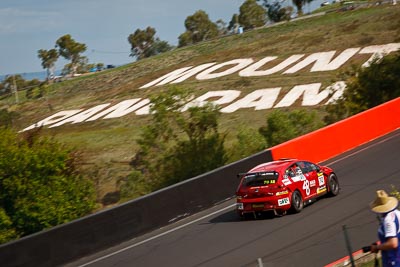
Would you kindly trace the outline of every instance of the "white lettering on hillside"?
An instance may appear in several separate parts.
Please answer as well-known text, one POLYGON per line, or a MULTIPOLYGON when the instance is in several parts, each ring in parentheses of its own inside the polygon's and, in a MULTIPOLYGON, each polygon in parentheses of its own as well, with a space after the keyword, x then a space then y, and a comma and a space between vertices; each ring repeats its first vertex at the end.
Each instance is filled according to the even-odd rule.
POLYGON ((77 109, 79 110, 70 110, 57 112, 57 113, 50 116, 26 128, 21 131, 21 132, 44 126, 53 124, 63 120, 78 113, 82 111, 82 109, 77 109))
POLYGON ((321 88, 321 83, 316 83, 304 85, 298 85, 292 88, 284 97, 274 108, 288 107, 294 104, 296 100, 300 98, 303 94, 303 99, 301 105, 304 106, 312 106, 317 105, 329 96, 331 95, 330 100, 326 104, 335 102, 343 93, 345 88, 345 83, 341 81, 334 84, 319 92, 320 86, 321 88))
POLYGON ((330 92, 331 97, 330 98, 325 104, 325 105, 334 104, 337 100, 341 98, 343 94, 345 89, 346 89, 346 85, 344 81, 340 81, 336 82, 327 88, 330 92))
POLYGON ((196 79, 201 80, 212 79, 232 74, 242 69, 252 63, 254 61, 250 58, 246 58, 244 59, 237 59, 222 63, 219 64, 209 68, 200 73, 196 76, 196 79), (219 69, 230 65, 236 65, 232 67, 221 72, 213 73, 214 72, 219 69))
POLYGON ((263 89, 257 90, 249 94, 243 98, 232 104, 222 109, 221 108, 221 112, 226 113, 231 113, 236 111, 242 108, 249 108, 254 107, 255 110, 260 110, 272 108, 273 105, 279 94, 281 88, 271 88, 269 89, 263 89))
MULTIPOLYGON (((196 77, 197 80, 204 80, 217 78, 232 74, 238 71, 241 77, 261 76, 273 74, 283 70, 301 59, 305 55, 292 55, 287 59, 275 66, 267 70, 259 70, 263 65, 276 59, 276 56, 268 56, 254 63, 254 60, 250 58, 234 59, 220 64, 212 63, 203 64, 195 68, 187 67, 176 70, 157 79, 139 88, 147 88, 151 86, 155 86, 164 85, 170 83, 179 83, 198 73, 196 77), (236 65, 221 72, 215 72, 219 69, 231 65, 236 65), (208 64, 212 67, 208 68, 208 64)), ((380 58, 385 55, 400 49, 400 43, 391 43, 384 45, 375 45, 362 48, 350 48, 343 51, 335 58, 336 51, 321 52, 311 54, 295 65, 283 72, 282 74, 293 74, 312 64, 311 72, 324 71, 331 71, 336 70, 347 62, 357 54, 373 54, 362 66, 368 66, 373 59, 380 58)))
POLYGON ((186 105, 184 107, 181 112, 183 112, 187 110, 191 107, 201 107, 208 103, 210 103, 216 105, 223 105, 229 103, 230 103, 238 97, 241 93, 240 91, 234 90, 226 90, 222 91, 212 91, 208 92, 201 96, 191 101, 186 105), (205 101, 209 99, 214 99, 217 98, 219 99, 211 101, 205 101))
POLYGON ((142 101, 146 101, 150 104, 147 104, 141 108, 135 111, 135 114, 138 115, 147 115, 151 113, 150 110, 152 104, 151 104, 149 99, 145 99, 142 101))
POLYGON ((96 106, 81 112, 66 119, 54 124, 48 127, 50 128, 57 127, 64 124, 69 122, 75 124, 75 123, 79 123, 84 121, 98 112, 106 107, 110 105, 110 103, 106 103, 108 104, 104 104, 96 106))
MULTIPOLYGON (((191 107, 198 106, 203 106, 209 102, 218 105, 228 105, 220 110, 224 113, 231 113, 244 108, 254 108, 254 110, 262 110, 290 106, 303 96, 302 105, 307 106, 318 105, 325 99, 330 96, 330 99, 324 104, 332 103, 342 96, 345 86, 345 82, 339 81, 319 92, 321 85, 320 83, 301 85, 294 86, 282 99, 278 104, 274 105, 281 91, 281 87, 255 90, 232 104, 228 104, 235 100, 240 96, 241 92, 237 90, 231 90, 211 91, 204 94, 187 103, 183 108, 182 112, 191 107)), ((43 120, 24 129, 23 131, 29 130, 40 126, 51 125, 49 128, 57 127, 67 123, 75 123, 87 121, 93 121, 101 118, 105 119, 122 117, 133 112, 137 115, 145 115, 150 114, 150 108, 151 104, 149 99, 144 99, 136 98, 123 101, 107 109, 103 110, 108 104, 99 105, 84 111, 80 110, 61 111, 43 120)))
POLYGON ((217 63, 214 62, 212 63, 207 63, 193 68, 191 67, 186 67, 176 70, 161 77, 151 82, 140 87, 140 89, 146 88, 152 86, 156 84, 161 85, 169 83, 176 83, 181 82, 187 79, 201 71, 217 63))
POLYGON ((372 56, 361 66, 365 67, 368 67, 371 63, 373 60, 382 58, 383 56, 388 54, 392 52, 398 51, 400 48, 400 43, 389 43, 391 44, 381 45, 375 45, 366 47, 362 49, 359 53, 362 54, 372 54, 372 56))
MULTIPOLYGON (((373 60, 382 58, 383 56, 400 49, 400 43, 392 43, 384 45, 375 45, 362 48, 348 48, 334 58, 336 51, 321 52, 312 54, 302 59, 305 55, 293 55, 269 69, 261 69, 264 65, 277 59, 275 56, 268 56, 256 62, 251 58, 236 59, 218 64, 214 62, 202 64, 196 67, 186 67, 176 70, 140 87, 145 88, 172 83, 178 83, 196 75, 196 79, 203 80, 218 78, 238 72, 239 76, 244 77, 260 76, 269 75, 289 68, 281 74, 290 74, 295 73, 312 64, 310 72, 323 71, 332 71, 338 69, 356 54, 373 54, 362 66, 368 66, 373 60)), ((241 92, 236 90, 210 91, 186 104, 183 111, 192 106, 201 106, 208 102, 218 105, 227 105, 220 110, 225 113, 231 113, 243 108, 253 108, 257 110, 286 107, 293 105, 296 101, 302 97, 301 106, 311 106, 319 104, 328 97, 330 97, 326 104, 334 103, 342 96, 345 89, 345 84, 342 80, 320 91, 321 83, 315 83, 295 86, 275 105, 277 99, 281 91, 281 87, 260 89, 252 92, 235 102, 231 103, 240 96, 241 92)), ((39 127, 50 125, 49 128, 56 127, 68 123, 78 123, 86 121, 93 121, 101 118, 105 119, 122 117, 133 112, 137 115, 143 115, 150 114, 151 103, 149 99, 136 98, 123 101, 109 108, 104 109, 111 104, 102 104, 84 111, 82 109, 65 111, 61 111, 22 130, 26 131, 39 127)))
POLYGON ((98 119, 106 115, 110 113, 111 117, 114 111, 116 113, 114 113, 122 115, 124 112, 128 113, 130 112, 126 112, 127 109, 131 106, 141 100, 139 99, 141 98, 135 98, 137 99, 132 99, 123 101, 101 112, 100 112, 93 116, 89 117, 86 121, 93 121, 98 119))
POLYGON ((115 110, 103 118, 103 119, 116 118, 124 116, 150 103, 150 100, 146 99, 142 100, 139 102, 137 102, 141 99, 133 99, 133 101, 128 100, 120 102, 115 110))
POLYGON ((336 52, 336 51, 325 52, 317 53, 312 54, 291 68, 284 72, 284 74, 288 74, 295 73, 309 65, 314 63, 313 67, 311 68, 311 72, 322 71, 329 71, 336 70, 346 62, 360 50, 360 48, 351 48, 345 50, 338 56, 333 60, 332 59, 336 52))
MULTIPOLYGON (((312 83, 314 84, 298 85, 294 86, 284 97, 275 107, 279 108, 284 107, 288 107, 292 105, 303 93, 308 96, 309 95, 304 92, 310 93, 313 97, 308 97, 308 101, 310 98, 314 98, 314 103, 318 103, 328 96, 328 94, 322 94, 318 95, 319 88, 321 87, 321 83, 312 83)), ((305 96, 303 99, 303 106, 305 101, 305 100, 305 96)), ((323 91, 324 92, 327 90, 323 91)))
POLYGON ((282 70, 297 61, 305 55, 292 55, 292 56, 282 62, 276 66, 272 68, 265 70, 257 70, 267 63, 276 59, 277 58, 276 56, 272 57, 266 57, 255 63, 251 65, 239 72, 239 76, 243 77, 262 76, 273 74, 282 70))

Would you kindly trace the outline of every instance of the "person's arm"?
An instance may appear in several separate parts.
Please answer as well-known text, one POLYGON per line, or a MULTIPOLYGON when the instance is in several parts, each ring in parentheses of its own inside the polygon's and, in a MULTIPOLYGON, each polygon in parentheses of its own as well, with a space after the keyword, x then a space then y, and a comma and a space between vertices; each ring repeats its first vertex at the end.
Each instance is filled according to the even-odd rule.
POLYGON ((375 253, 379 251, 380 250, 389 250, 396 249, 398 246, 398 238, 396 237, 389 237, 384 243, 375 245, 371 245, 371 252, 375 253))

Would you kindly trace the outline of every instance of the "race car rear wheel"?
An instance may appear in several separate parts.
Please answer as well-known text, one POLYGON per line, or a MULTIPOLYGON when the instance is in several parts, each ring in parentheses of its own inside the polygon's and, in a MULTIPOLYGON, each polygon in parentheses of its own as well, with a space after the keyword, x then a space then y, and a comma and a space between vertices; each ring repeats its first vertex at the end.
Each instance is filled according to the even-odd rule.
POLYGON ((297 191, 297 190, 293 192, 291 199, 291 211, 294 213, 298 213, 303 209, 304 205, 302 197, 299 191, 297 191))
POLYGON ((335 196, 339 194, 339 183, 337 178, 335 174, 331 173, 328 179, 329 192, 328 195, 331 196, 335 196))

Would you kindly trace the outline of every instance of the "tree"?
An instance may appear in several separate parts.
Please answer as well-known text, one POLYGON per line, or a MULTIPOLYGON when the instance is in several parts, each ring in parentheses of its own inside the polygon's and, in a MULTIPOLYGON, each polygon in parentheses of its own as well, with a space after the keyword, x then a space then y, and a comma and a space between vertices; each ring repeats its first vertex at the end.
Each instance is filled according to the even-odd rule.
POLYGON ((131 46, 131 52, 130 56, 134 57, 138 60, 149 57, 171 50, 173 47, 169 45, 167 41, 162 41, 157 37, 155 37, 156 31, 153 27, 147 27, 145 30, 137 29, 134 33, 129 35, 128 40, 131 46))
POLYGON ((13 224, 11 219, 6 213, 3 208, 0 207, 0 244, 5 243, 12 240, 17 238, 19 236, 18 235, 15 228, 14 229, 12 224, 13 224))
POLYGON ((155 35, 156 31, 153 27, 148 27, 144 30, 137 29, 134 33, 129 35, 128 37, 128 41, 131 45, 131 52, 130 56, 135 57, 139 60, 146 57, 145 55, 147 50, 149 50, 154 43, 155 41, 155 35))
POLYGON ((177 133, 176 129, 180 129, 177 123, 177 118, 181 117, 182 115, 180 111, 183 106, 181 102, 189 99, 188 92, 178 87, 171 87, 167 92, 163 92, 151 97, 150 99, 152 104, 151 108, 152 114, 151 123, 144 127, 137 142, 140 148, 131 163, 131 164, 135 169, 140 171, 146 178, 147 188, 154 190, 159 188, 163 181, 159 171, 162 160, 166 156, 166 152, 173 143, 176 142, 177 137, 177 133))
POLYGON ((341 99, 326 107, 328 114, 324 119, 327 124, 332 123, 348 117, 381 104, 400 96, 400 76, 398 75, 400 72, 400 51, 386 56, 381 59, 376 59, 371 63, 369 67, 358 67, 346 75, 351 76, 346 80, 347 87, 343 94, 341 99))
POLYGON ((285 112, 280 110, 276 110, 270 113, 267 118, 267 122, 266 126, 260 127, 259 131, 265 138, 269 146, 273 146, 284 142, 299 136, 323 127, 324 123, 317 117, 317 113, 314 111, 310 112, 306 110, 296 110, 289 112, 285 112))
POLYGON ((185 119, 181 119, 180 124, 185 134, 185 138, 179 139, 176 144, 168 151, 166 156, 163 160, 163 165, 162 172, 165 177, 163 186, 167 186, 196 176, 224 165, 227 161, 227 155, 224 147, 225 135, 221 135, 218 131, 218 118, 220 114, 217 108, 212 105, 206 105, 202 107, 193 107, 188 110, 189 116, 185 119))
POLYGON ((64 223, 88 214, 95 206, 93 184, 79 173, 76 167, 77 162, 79 158, 73 150, 67 148, 53 140, 41 137, 36 133, 28 132, 25 136, 21 136, 10 129, 0 128, 0 224, 6 225, 7 233, 3 235, 18 236, 25 236, 59 224, 64 223))
POLYGON ((233 161, 242 159, 246 157, 259 152, 268 147, 266 140, 263 135, 262 135, 255 129, 247 127, 241 126, 239 129, 237 136, 237 142, 233 146, 231 150, 231 155, 230 157, 233 161))
POLYGON ((196 43, 213 38, 218 37, 218 29, 217 25, 210 20, 207 13, 203 10, 199 10, 192 15, 187 17, 185 21, 185 25, 186 31, 179 36, 179 47, 180 47, 196 43))
POLYGON ((42 49, 38 50, 38 56, 42 61, 42 67, 47 70, 47 81, 50 80, 50 79, 53 75, 54 77, 55 63, 58 59, 59 55, 57 50, 56 49, 52 49, 48 50, 47 50, 42 49))
POLYGON ((18 75, 10 75, 6 76, 5 80, 2 82, 0 88, 2 88, 2 90, 0 90, 0 95, 8 95, 15 94, 16 102, 20 93, 18 92, 21 91, 25 91, 25 97, 28 99, 33 98, 37 98, 41 96, 41 91, 36 94, 32 93, 37 89, 41 87, 42 82, 37 79, 27 80, 24 79, 21 75, 17 74, 18 75))
POLYGON ((193 44, 192 37, 192 33, 188 31, 186 31, 183 33, 178 37, 179 41, 178 47, 181 47, 186 46, 192 44, 193 44))
POLYGON ((216 21, 216 23, 218 31, 218 35, 221 36, 225 35, 229 32, 228 31, 227 27, 226 22, 225 22, 221 19, 220 19, 216 21))
POLYGON ((258 1, 262 1, 263 3, 262 5, 266 8, 269 19, 275 22, 278 22, 286 20, 290 20, 292 12, 293 12, 293 7, 289 6, 283 8, 281 4, 282 2, 278 0, 274 0, 271 4, 270 0, 256 0, 258 1))
POLYGON ((81 53, 85 52, 87 48, 85 44, 76 42, 71 36, 72 35, 67 34, 59 38, 56 42, 56 48, 58 48, 59 55, 60 55, 66 59, 72 61, 70 62, 71 70, 71 75, 75 74, 80 62, 82 61, 82 58, 81 53))
POLYGON ((264 26, 266 22, 266 13, 265 9, 261 6, 257 4, 256 0, 246 0, 240 7, 239 21, 240 25, 244 27, 245 30, 254 28, 264 26))
POLYGON ((297 10, 297 12, 298 16, 304 15, 303 14, 303 7, 306 3, 310 3, 314 0, 292 0, 292 3, 296 6, 297 10))
POLYGON ((162 41, 157 37, 155 41, 151 47, 145 53, 145 57, 149 57, 163 53, 169 51, 173 49, 173 46, 169 45, 170 44, 166 41, 162 41))
POLYGON ((239 26, 239 15, 237 14, 233 14, 233 15, 229 23, 228 28, 229 31, 236 33, 239 26))
MULTIPOLYGON (((152 104, 151 111, 153 115, 151 123, 142 129, 141 136, 138 141, 140 148, 135 157, 131 163, 135 169, 141 172, 145 178, 141 180, 148 185, 140 188, 147 188, 153 190, 190 178, 223 165, 227 160, 224 144, 225 136, 218 133, 218 122, 217 120, 220 115, 218 108, 209 104, 202 107, 190 107, 187 112, 180 112, 190 98, 188 92, 178 87, 171 87, 167 91, 150 98, 152 104)), ((142 179, 135 174, 132 179, 136 181, 142 179)))
POLYGON ((20 89, 25 87, 26 81, 20 74, 15 74, 17 75, 7 75, 3 81, 2 83, 3 87, 2 94, 8 94, 13 93, 15 89, 13 89, 14 87, 15 86, 20 89))

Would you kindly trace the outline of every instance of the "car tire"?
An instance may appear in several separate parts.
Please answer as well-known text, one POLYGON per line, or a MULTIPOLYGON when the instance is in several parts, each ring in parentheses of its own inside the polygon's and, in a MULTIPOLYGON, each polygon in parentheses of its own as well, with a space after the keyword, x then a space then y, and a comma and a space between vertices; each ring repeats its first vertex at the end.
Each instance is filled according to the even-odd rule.
POLYGON ((291 199, 291 208, 290 208, 292 213, 298 213, 303 209, 304 205, 304 203, 301 195, 299 191, 297 191, 297 190, 293 192, 291 199))
POLYGON ((339 193, 340 188, 339 187, 339 183, 336 175, 332 173, 328 178, 328 185, 329 189, 328 196, 332 197, 338 195, 339 193))

